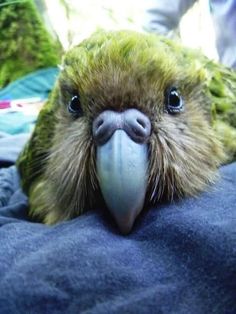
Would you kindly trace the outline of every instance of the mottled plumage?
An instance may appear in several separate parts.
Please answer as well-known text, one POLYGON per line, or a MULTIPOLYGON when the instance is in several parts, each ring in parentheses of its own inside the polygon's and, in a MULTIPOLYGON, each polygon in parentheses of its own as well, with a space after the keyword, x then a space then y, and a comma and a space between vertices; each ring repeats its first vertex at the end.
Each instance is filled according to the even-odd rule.
POLYGON ((158 202, 163 198, 171 200, 175 197, 194 195, 202 191, 217 178, 217 169, 222 162, 230 161, 236 158, 236 123, 234 118, 236 110, 236 73, 207 59, 199 53, 182 47, 178 44, 161 37, 128 31, 108 32, 99 31, 66 54, 58 81, 49 100, 40 113, 34 133, 18 160, 18 167, 21 175, 23 188, 29 196, 30 215, 50 224, 74 217, 91 208, 96 208, 98 202, 103 202, 96 169, 96 144, 93 138, 92 127, 94 119, 105 110, 122 112, 133 107, 148 117, 151 123, 151 134, 147 142, 149 159, 147 191, 145 201, 146 206, 158 202), (173 86, 178 89, 184 103, 184 111, 170 115, 166 110, 166 92, 173 86), (68 105, 74 95, 78 95, 82 114, 78 117, 68 112, 68 105))

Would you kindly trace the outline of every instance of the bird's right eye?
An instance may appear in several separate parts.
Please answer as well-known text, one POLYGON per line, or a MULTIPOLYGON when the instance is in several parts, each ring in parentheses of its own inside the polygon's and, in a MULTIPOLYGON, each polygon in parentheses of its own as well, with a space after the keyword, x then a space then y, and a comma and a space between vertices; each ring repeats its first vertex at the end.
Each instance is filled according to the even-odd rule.
POLYGON ((165 109, 168 113, 173 114, 175 114, 183 111, 184 107, 184 102, 182 97, 180 93, 177 89, 176 87, 171 87, 166 91, 165 100, 165 109))
POLYGON ((70 112, 73 116, 78 117, 82 116, 83 114, 82 108, 81 107, 79 95, 74 95, 71 99, 68 104, 68 108, 69 114, 70 112))

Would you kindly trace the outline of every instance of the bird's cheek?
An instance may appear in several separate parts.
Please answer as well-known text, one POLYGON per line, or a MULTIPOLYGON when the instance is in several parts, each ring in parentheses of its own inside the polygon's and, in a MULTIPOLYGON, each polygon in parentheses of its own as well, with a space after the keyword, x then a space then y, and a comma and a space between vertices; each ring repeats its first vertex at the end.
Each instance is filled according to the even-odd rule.
POLYGON ((96 141, 96 134, 99 134, 99 129, 103 125, 104 129, 100 131, 100 136, 97 142, 96 162, 97 172, 100 187, 107 206, 109 210, 115 219, 121 232, 124 234, 130 233, 136 218, 143 208, 147 189, 149 160, 148 159, 148 147, 147 140, 150 135, 151 130, 150 121, 136 110, 131 112, 128 109, 127 112, 121 113, 109 112, 109 119, 103 114, 101 121, 95 121, 94 126, 93 133, 96 141), (136 118, 141 124, 137 126, 138 129, 133 128, 136 118), (133 136, 131 128, 134 132, 133 136), (113 119, 110 126, 110 122, 113 119), (143 127, 140 129, 140 125, 143 127))

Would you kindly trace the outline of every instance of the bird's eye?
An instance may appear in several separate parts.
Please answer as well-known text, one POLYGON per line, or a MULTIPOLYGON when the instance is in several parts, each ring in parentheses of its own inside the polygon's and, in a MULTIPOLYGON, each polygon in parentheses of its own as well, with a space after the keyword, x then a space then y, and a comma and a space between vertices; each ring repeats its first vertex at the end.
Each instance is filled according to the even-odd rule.
POLYGON ((183 111, 184 107, 184 103, 182 98, 179 92, 176 87, 171 87, 171 88, 167 90, 165 100, 165 110, 169 113, 178 113, 183 111))
POLYGON ((68 110, 73 116, 78 117, 82 116, 83 114, 82 108, 81 107, 79 95, 74 95, 76 96, 73 96, 69 102, 68 106, 68 110))

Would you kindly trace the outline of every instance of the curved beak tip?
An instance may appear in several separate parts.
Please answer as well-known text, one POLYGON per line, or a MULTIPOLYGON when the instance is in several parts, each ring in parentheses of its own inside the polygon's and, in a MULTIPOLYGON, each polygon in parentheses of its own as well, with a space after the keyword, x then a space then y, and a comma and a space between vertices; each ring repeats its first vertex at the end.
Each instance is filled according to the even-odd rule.
POLYGON ((127 235, 131 232, 133 225, 122 225, 120 226, 119 227, 120 233, 123 235, 127 235))
POLYGON ((115 217, 116 224, 117 224, 120 231, 122 235, 128 235, 131 231, 133 227, 134 223, 136 219, 136 214, 135 216, 129 215, 124 216, 126 217, 115 217))

